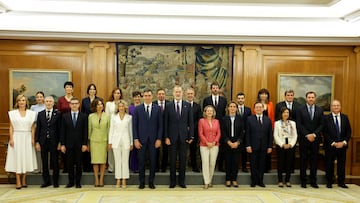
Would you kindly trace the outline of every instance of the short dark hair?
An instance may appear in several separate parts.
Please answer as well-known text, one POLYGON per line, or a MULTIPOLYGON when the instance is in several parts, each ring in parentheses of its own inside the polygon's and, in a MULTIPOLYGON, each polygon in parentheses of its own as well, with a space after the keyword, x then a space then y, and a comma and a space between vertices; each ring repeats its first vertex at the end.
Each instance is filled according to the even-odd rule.
MULTIPOLYGON (((97 105, 100 101, 102 103, 104 107, 105 107, 105 105, 102 98, 95 98, 91 104, 90 110, 92 111, 90 112, 96 112, 97 105)), ((102 110, 104 111, 105 108, 102 110)))
POLYGON ((95 94, 96 96, 97 90, 96 85, 92 83, 88 85, 87 90, 87 94, 89 94, 89 91, 92 86, 93 86, 96 92, 95 94))
POLYGON ((270 94, 268 90, 264 88, 260 89, 258 92, 258 96, 257 100, 260 101, 260 95, 263 94, 267 94, 268 96, 267 101, 266 102, 270 101, 270 94))
POLYGON ((140 91, 136 91, 132 92, 132 97, 138 96, 142 96, 140 91))
POLYGON ((239 92, 241 93, 238 93, 236 97, 240 96, 244 96, 245 98, 245 94, 243 92, 239 92))
POLYGON ((281 106, 279 117, 279 118, 277 119, 282 120, 282 114, 287 110, 288 110, 290 114, 290 109, 286 108, 288 107, 283 106, 282 108, 281 106))
POLYGON ((291 93, 295 94, 294 91, 295 90, 289 89, 287 91, 286 89, 284 95, 285 97, 287 93, 291 93))
POLYGON ((153 93, 151 89, 146 89, 142 92, 145 93, 150 92, 152 94, 153 93))
POLYGON ((164 91, 166 93, 165 89, 163 88, 158 88, 156 92, 157 93, 160 91, 164 91))
POLYGON ((64 89, 67 85, 72 87, 73 89, 74 85, 73 82, 70 81, 66 81, 64 84, 64 89))
POLYGON ((220 87, 218 83, 218 82, 215 81, 210 84, 210 89, 214 86, 216 86, 220 87))
POLYGON ((257 100, 254 104, 254 108, 256 105, 257 104, 261 104, 264 108, 264 104, 262 102, 258 101, 257 100))
POLYGON ((36 92, 35 96, 39 94, 41 94, 44 98, 45 96, 45 95, 43 91, 39 91, 37 92, 36 92))
POLYGON ((313 91, 308 91, 307 93, 306 91, 306 96, 307 98, 308 94, 314 94, 316 98, 316 93, 313 91))

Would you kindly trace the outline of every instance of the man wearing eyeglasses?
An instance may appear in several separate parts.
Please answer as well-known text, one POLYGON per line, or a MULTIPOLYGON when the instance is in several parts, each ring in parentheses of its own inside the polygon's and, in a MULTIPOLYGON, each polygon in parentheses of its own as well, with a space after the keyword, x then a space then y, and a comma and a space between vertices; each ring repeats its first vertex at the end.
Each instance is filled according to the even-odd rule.
POLYGON ((61 126, 60 143, 61 141, 61 152, 65 154, 67 158, 67 162, 68 174, 69 181, 65 188, 70 188, 76 185, 76 188, 82 188, 80 183, 82 174, 82 165, 81 167, 82 159, 82 152, 85 152, 87 150, 88 134, 88 118, 86 114, 80 112, 79 109, 80 106, 79 99, 74 96, 70 101, 70 105, 71 111, 63 115, 61 126), (75 168, 75 173, 73 172, 75 168))

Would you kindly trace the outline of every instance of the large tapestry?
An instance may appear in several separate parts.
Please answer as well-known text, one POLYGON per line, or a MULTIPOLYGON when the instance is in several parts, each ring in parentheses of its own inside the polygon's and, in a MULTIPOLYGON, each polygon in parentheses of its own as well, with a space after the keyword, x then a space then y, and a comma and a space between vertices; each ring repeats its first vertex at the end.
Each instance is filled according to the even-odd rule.
POLYGON ((123 91, 124 98, 131 102, 131 95, 133 91, 142 91, 149 88, 155 93, 158 88, 164 88, 166 92, 166 99, 172 99, 172 90, 175 85, 181 85, 185 91, 189 87, 193 87, 196 92, 196 101, 201 102, 204 97, 210 95, 210 84, 215 81, 219 83, 221 93, 230 100, 231 92, 232 66, 233 46, 225 45, 189 45, 137 44, 117 44, 118 64, 118 84, 123 91))

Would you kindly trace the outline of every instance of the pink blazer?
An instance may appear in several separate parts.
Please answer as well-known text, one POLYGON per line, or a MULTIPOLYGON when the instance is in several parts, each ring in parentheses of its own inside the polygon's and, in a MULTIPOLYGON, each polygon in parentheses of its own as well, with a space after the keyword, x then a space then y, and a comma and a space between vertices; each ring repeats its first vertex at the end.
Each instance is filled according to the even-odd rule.
POLYGON ((217 119, 212 119, 212 128, 209 124, 206 118, 201 118, 198 123, 198 132, 199 136, 200 146, 207 146, 206 142, 215 142, 215 146, 219 146, 219 142, 221 135, 220 123, 219 122, 217 119))

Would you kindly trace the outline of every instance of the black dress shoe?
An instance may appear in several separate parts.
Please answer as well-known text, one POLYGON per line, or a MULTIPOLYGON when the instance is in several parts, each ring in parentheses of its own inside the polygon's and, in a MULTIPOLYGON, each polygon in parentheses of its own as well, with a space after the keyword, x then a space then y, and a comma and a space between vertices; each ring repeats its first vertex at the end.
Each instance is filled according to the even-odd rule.
POLYGON ((311 186, 311 187, 315 188, 319 188, 319 187, 316 183, 312 183, 311 186))
POLYGON ((57 184, 53 184, 54 189, 55 188, 59 188, 59 184, 55 183, 57 184))
POLYGON ((183 184, 178 185, 182 188, 186 188, 188 187, 184 184, 183 184))
POLYGON ((79 183, 78 185, 77 183, 76 188, 81 188, 82 187, 79 183))
POLYGON ((156 188, 154 184, 152 183, 150 183, 149 186, 150 189, 155 189, 156 188))
POLYGON ((74 186, 74 184, 68 184, 64 187, 66 188, 70 188, 74 186))
POLYGON ((301 187, 303 188, 307 188, 306 183, 301 183, 301 187))
POLYGON ((191 171, 198 173, 201 171, 198 169, 194 169, 191 171))
POLYGON ((348 188, 348 186, 343 183, 344 184, 338 184, 339 187, 344 188, 348 188))
POLYGON ((169 185, 169 188, 175 188, 175 186, 176 185, 173 184, 169 185))
POLYGON ((145 185, 144 184, 140 184, 138 188, 140 189, 144 189, 145 187, 145 185))
POLYGON ((266 187, 264 183, 259 183, 258 186, 262 187, 266 187))
POLYGON ((254 187, 257 186, 253 183, 251 183, 250 187, 254 187))
POLYGON ((331 183, 327 183, 326 186, 328 188, 332 188, 332 184, 331 183))
POLYGON ((244 168, 243 170, 242 168, 242 172, 248 173, 249 172, 248 169, 244 168))
POLYGON ((39 187, 43 188, 47 187, 51 185, 50 183, 44 183, 39 187))

